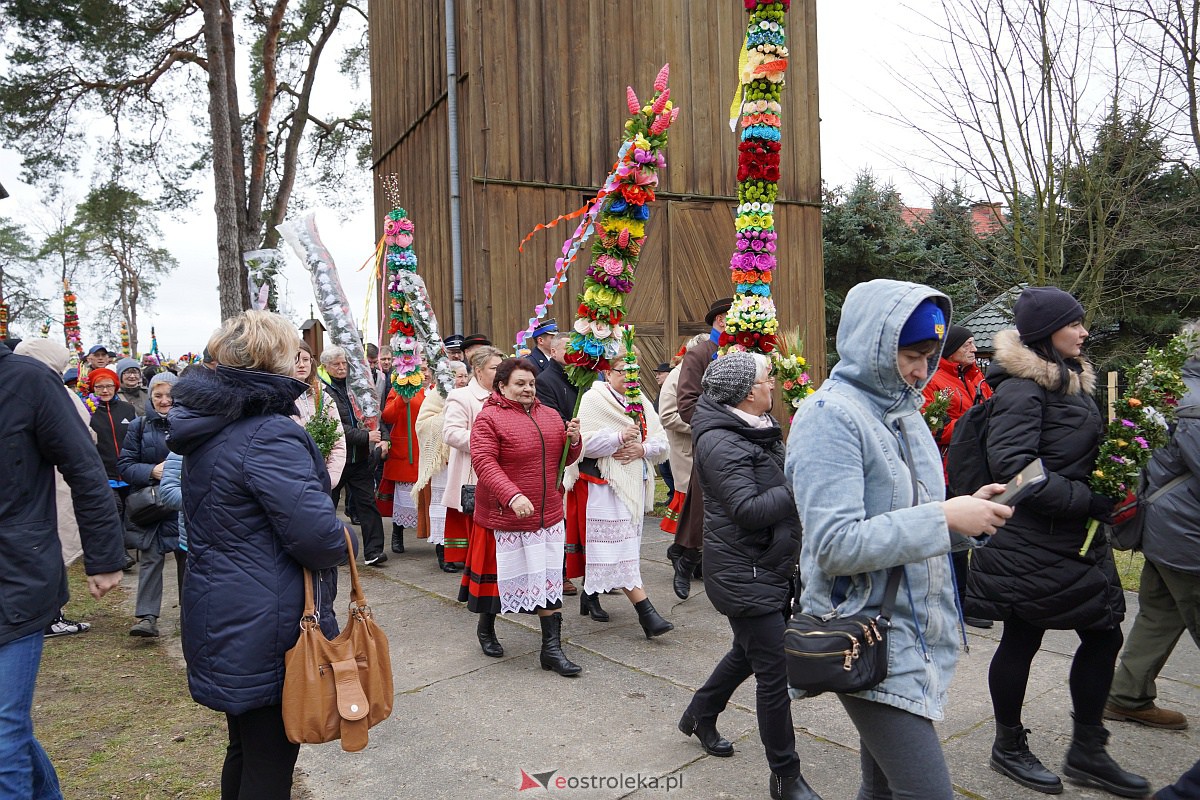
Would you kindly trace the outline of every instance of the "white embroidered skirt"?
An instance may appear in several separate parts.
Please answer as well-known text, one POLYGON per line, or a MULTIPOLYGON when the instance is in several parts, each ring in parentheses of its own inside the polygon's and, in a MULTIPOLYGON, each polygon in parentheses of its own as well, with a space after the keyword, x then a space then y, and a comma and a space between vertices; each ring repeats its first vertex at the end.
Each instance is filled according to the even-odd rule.
POLYGON ((395 482, 394 487, 392 520, 395 525, 407 528, 417 528, 418 514, 416 502, 412 496, 413 482, 395 482))
POLYGON ((560 522, 554 526, 533 531, 506 532, 497 530, 493 532, 496 542, 497 583, 502 613, 532 611, 561 601, 563 586, 563 563, 565 539, 565 524, 560 522))
POLYGON ((444 544, 446 517, 446 507, 438 502, 445 490, 447 483, 447 473, 445 469, 430 478, 431 494, 434 501, 430 503, 429 513, 430 525, 429 545, 435 545, 444 544))
POLYGON ((629 510, 608 484, 594 484, 589 486, 586 516, 586 548, 585 591, 591 594, 617 589, 634 589, 642 586, 640 571, 640 552, 643 518, 630 519, 629 510))

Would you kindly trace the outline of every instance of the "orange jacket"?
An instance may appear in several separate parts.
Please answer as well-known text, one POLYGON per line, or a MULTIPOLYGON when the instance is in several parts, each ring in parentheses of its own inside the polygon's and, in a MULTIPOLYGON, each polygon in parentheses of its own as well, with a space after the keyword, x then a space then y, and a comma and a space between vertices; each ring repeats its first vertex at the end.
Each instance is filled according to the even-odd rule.
POLYGON ((942 358, 937 369, 932 378, 923 390, 924 400, 923 411, 937 394, 945 389, 950 391, 950 401, 947 414, 948 422, 942 430, 935 433, 935 439, 944 454, 949 444, 955 423, 976 401, 977 395, 980 402, 992 396, 992 391, 985 381, 982 371, 974 364, 963 366, 942 358))

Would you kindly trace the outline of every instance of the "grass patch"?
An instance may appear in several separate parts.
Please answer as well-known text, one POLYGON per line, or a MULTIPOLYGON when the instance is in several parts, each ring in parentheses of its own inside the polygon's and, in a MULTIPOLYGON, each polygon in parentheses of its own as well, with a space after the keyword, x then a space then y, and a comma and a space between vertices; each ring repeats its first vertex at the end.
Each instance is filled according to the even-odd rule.
POLYGON ((1117 571, 1124 589, 1137 592, 1140 587, 1140 579, 1144 562, 1144 557, 1141 552, 1129 551, 1112 551, 1117 571))
POLYGON ((659 475, 655 474, 654 481, 654 503, 651 515, 661 517, 665 515, 669 499, 669 493, 665 483, 659 475))
POLYGON ((167 651, 173 635, 164 627, 165 637, 154 641, 127 636, 133 620, 123 606, 123 590, 115 589, 98 602, 89 595, 80 563, 69 569, 72 600, 66 611, 68 618, 85 620, 93 624, 89 633, 46 640, 32 714, 37 736, 56 767, 65 797, 102 800, 117 798, 200 800, 220 798, 219 780, 226 740, 224 716, 194 703, 188 692, 185 671, 167 651))

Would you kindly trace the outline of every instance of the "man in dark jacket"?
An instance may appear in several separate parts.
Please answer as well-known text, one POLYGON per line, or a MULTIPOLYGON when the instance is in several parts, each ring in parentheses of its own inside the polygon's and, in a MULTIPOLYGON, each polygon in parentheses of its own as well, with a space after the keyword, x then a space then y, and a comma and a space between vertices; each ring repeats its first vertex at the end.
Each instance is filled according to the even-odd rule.
POLYGON ((717 732, 715 722, 736 689, 751 675, 755 675, 759 731, 771 771, 771 797, 792 800, 820 800, 804 780, 796 751, 783 642, 785 621, 800 549, 800 524, 794 498, 783 473, 784 453, 780 428, 769 412, 774 381, 770 374, 770 361, 764 356, 737 352, 712 362, 703 375, 703 390, 692 415, 695 474, 703 490, 705 555, 704 584, 713 606, 727 617, 733 632, 732 647, 694 696, 678 726, 683 733, 697 736, 703 749, 711 755, 730 756, 734 747, 717 732))
MULTIPOLYGON (((674 565, 673 589, 680 599, 687 599, 690 593, 690 582, 701 561, 701 548, 703 541, 703 523, 704 509, 702 487, 696 479, 696 468, 693 464, 693 474, 677 525, 676 540, 668 549, 668 556, 674 565)), ((717 355, 719 337, 725 330, 725 317, 732 304, 732 298, 723 298, 712 303, 704 319, 712 329, 709 341, 699 344, 686 352, 681 363, 677 392, 677 405, 679 417, 690 425, 693 414, 702 391, 701 382, 704 372, 717 355)))
POLYGON ((540 371, 537 375, 535 388, 538 399, 543 403, 556 411, 565 422, 569 422, 574 413, 579 389, 569 381, 564 369, 566 350, 566 344, 569 339, 569 334, 557 332, 547 337, 539 337, 539 339, 549 338, 548 357, 544 362, 536 360, 532 354, 528 359, 540 365, 540 371))
POLYGON ((381 431, 365 429, 355 412, 350 396, 347 382, 349 367, 345 352, 342 348, 334 347, 322 351, 321 361, 331 379, 326 386, 335 399, 345 434, 347 455, 340 486, 349 490, 348 501, 360 526, 363 544, 364 563, 368 565, 381 564, 388 559, 384 549, 384 535, 382 519, 375 503, 375 487, 372 464, 370 458, 371 450, 381 443, 381 431))
POLYGON ((90 593, 98 599, 119 583, 125 559, 122 531, 100 459, 78 414, 61 387, 61 378, 37 360, 15 354, 0 344, 0 431, 4 441, 4 457, 0 464, 0 584, 0 676, 5 688, 0 694, 0 797, 60 796, 55 770, 33 734, 31 707, 43 643, 43 632, 68 599, 68 586, 56 524, 54 472, 56 465, 70 487, 80 532, 90 593))

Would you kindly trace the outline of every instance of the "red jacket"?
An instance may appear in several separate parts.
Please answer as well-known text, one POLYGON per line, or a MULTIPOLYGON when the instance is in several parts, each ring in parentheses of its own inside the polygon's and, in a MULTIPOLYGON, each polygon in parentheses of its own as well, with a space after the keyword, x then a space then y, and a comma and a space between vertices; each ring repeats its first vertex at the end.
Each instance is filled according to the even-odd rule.
POLYGON ((419 465, 419 450, 415 427, 416 421, 426 392, 422 388, 411 398, 406 398, 394 391, 389 393, 387 403, 382 413, 382 421, 391 426, 390 442, 391 446, 387 458, 384 463, 384 478, 398 482, 414 482, 418 479, 419 465))
MULTIPOLYGON (((493 392, 472 425, 470 440, 471 461, 477 477, 474 520, 479 525, 493 530, 510 531, 532 531, 552 526, 564 519, 564 496, 561 481, 557 480, 559 463, 566 440, 565 426, 557 412, 536 399, 528 412, 522 405, 493 392), (526 518, 518 518, 509 505, 518 494, 524 494, 534 506, 534 514, 526 518)), ((569 449, 568 464, 577 458, 582 446, 582 441, 569 449)))
POLYGON ((946 389, 951 392, 947 415, 948 422, 941 431, 935 433, 935 440, 944 453, 949 444, 955 422, 975 403, 978 392, 980 402, 992 396, 992 391, 985 381, 983 374, 976 364, 963 366, 942 357, 935 373, 923 390, 924 400, 923 410, 931 402, 936 394, 946 389))

